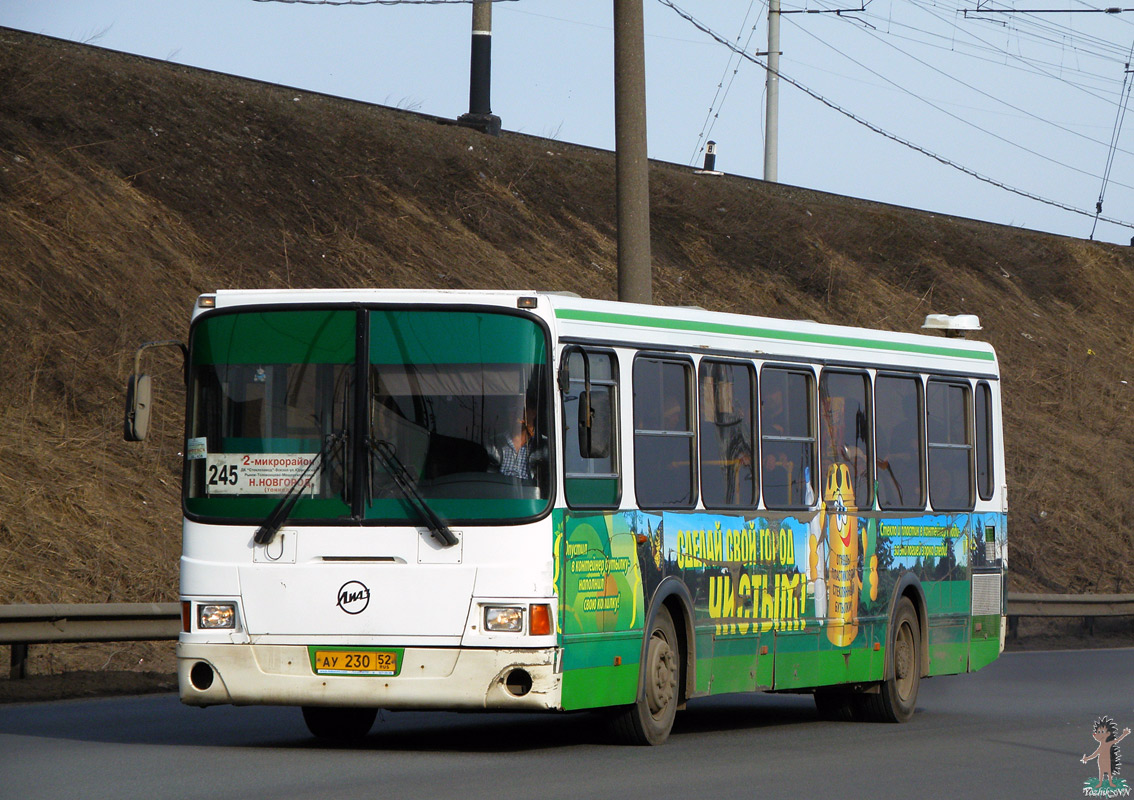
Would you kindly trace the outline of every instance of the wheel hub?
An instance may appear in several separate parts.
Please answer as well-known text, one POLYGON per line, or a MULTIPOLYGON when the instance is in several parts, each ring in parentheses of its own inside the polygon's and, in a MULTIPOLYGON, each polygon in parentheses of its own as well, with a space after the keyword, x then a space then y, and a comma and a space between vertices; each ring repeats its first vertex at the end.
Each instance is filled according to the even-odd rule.
POLYGON ((677 668, 675 653, 666 640, 660 637, 654 637, 649 648, 647 671, 646 697, 651 715, 657 716, 674 700, 677 668))
POLYGON ((910 672, 912 660, 912 649, 909 642, 904 640, 897 643, 895 664, 896 676, 899 680, 904 680, 910 672))

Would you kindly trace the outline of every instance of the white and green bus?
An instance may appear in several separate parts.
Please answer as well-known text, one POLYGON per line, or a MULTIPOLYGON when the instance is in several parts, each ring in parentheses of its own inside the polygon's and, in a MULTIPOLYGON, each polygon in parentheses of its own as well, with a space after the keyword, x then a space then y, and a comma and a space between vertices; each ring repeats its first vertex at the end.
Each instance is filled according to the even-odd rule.
MULTIPOLYGON (((584 299, 558 293, 379 290, 217 291, 197 299, 188 340, 182 580, 183 629, 177 648, 181 700, 192 706, 266 704, 299 706, 314 735, 345 738, 367 733, 379 709, 606 710, 615 730, 628 742, 659 744, 668 737, 677 710, 699 696, 756 691, 813 692, 820 714, 900 722, 912 717, 921 678, 977 670, 1003 650, 1007 509, 998 363, 990 345, 965 339, 584 299)), ((127 438, 144 436, 150 379, 135 372, 127 408, 127 438)), ((972 327, 972 318, 936 318, 936 327, 972 327)))

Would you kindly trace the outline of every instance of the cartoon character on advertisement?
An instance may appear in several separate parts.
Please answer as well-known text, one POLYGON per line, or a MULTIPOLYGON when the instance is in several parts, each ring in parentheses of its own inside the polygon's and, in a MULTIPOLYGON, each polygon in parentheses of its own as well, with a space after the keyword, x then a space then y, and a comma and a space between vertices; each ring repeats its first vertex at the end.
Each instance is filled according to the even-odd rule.
POLYGON ((852 481, 848 464, 832 464, 828 470, 819 517, 819 535, 811 534, 809 538, 809 579, 814 582, 816 613, 818 617, 821 598, 821 575, 825 570, 827 637, 832 644, 842 647, 852 643, 858 634, 858 610, 860 593, 875 601, 878 590, 877 556, 871 552, 871 544, 865 530, 860 535, 852 481), (866 566, 867 580, 865 584, 859 570, 859 553, 870 553, 866 566))

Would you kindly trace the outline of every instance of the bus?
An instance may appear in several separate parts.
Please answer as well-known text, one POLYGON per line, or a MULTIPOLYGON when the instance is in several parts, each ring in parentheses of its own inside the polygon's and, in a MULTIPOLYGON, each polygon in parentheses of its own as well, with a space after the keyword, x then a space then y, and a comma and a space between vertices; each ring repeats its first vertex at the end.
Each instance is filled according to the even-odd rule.
MULTIPOLYGON (((379 709, 598 711, 594 716, 628 743, 656 745, 667 739, 677 711, 696 697, 741 692, 809 692, 825 718, 902 722, 914 715, 921 679, 979 670, 1004 650, 1007 503, 998 364, 991 345, 960 336, 893 332, 707 311, 600 301, 552 291, 222 290, 197 298, 188 335, 180 584, 183 624, 177 647, 180 698, 191 706, 266 704, 298 706, 312 735, 342 740, 367 734, 379 709)), ((151 388, 139 353, 127 396, 126 437, 141 440, 147 428, 151 388)), ((979 326, 974 317, 930 316, 926 326, 952 334, 979 326)))

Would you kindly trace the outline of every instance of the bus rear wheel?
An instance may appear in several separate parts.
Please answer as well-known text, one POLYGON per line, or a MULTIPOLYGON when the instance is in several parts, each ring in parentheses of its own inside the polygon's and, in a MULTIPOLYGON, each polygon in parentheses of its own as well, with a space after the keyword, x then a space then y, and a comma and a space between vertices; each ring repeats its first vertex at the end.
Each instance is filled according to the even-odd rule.
POLYGON ((303 706, 302 711, 304 720, 311 734, 320 739, 338 742, 347 742, 362 738, 369 732, 377 716, 377 708, 303 706))
POLYGON ((903 597, 897 605, 891 627, 888 654, 888 676, 882 683, 877 694, 863 695, 865 713, 870 720, 885 722, 905 722, 913 717, 920 683, 921 667, 921 632, 917 614, 909 597, 903 597))
POLYGON ((613 732, 623 743, 636 745, 660 745, 667 739, 673 724, 679 700, 678 688, 681 669, 681 648, 671 616, 664 606, 659 608, 651 624, 645 659, 642 667, 644 687, 636 703, 619 711, 613 722, 613 732))

